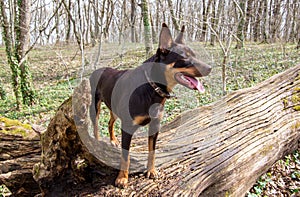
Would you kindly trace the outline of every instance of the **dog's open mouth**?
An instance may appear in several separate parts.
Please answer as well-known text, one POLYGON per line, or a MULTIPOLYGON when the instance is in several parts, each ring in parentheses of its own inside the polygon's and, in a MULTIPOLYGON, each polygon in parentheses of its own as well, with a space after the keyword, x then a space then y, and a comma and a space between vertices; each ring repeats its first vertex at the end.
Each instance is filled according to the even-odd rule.
POLYGON ((194 77, 186 75, 182 73, 179 72, 174 75, 175 80, 180 84, 190 89, 197 90, 201 93, 204 93, 205 91, 205 89, 202 83, 194 77))

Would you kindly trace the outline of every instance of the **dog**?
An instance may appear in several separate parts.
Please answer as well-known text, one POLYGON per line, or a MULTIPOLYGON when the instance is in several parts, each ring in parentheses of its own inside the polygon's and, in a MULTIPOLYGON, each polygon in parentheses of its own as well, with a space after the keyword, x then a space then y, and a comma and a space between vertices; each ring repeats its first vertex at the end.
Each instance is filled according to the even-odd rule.
POLYGON ((163 23, 159 38, 159 46, 155 54, 141 65, 134 69, 126 70, 118 70, 111 68, 101 68, 93 72, 90 77, 90 81, 92 97, 92 103, 90 109, 90 114, 94 129, 95 138, 99 140, 98 122, 99 118, 101 101, 110 109, 110 118, 108 126, 109 130, 111 143, 118 146, 119 142, 114 134, 114 124, 116 119, 120 117, 121 123, 121 145, 122 149, 120 167, 119 173, 115 181, 115 185, 122 188, 127 186, 128 182, 128 174, 130 159, 129 153, 130 145, 133 133, 141 126, 149 125, 148 138, 148 157, 147 172, 146 176, 149 178, 156 178, 158 174, 155 168, 155 150, 156 142, 160 128, 160 121, 163 115, 163 109, 166 99, 171 98, 171 93, 173 88, 176 84, 180 84, 190 89, 205 92, 203 85, 195 78, 206 76, 211 72, 211 66, 197 59, 193 50, 184 44, 184 35, 185 27, 183 26, 177 38, 173 40, 171 33, 167 25, 163 23))

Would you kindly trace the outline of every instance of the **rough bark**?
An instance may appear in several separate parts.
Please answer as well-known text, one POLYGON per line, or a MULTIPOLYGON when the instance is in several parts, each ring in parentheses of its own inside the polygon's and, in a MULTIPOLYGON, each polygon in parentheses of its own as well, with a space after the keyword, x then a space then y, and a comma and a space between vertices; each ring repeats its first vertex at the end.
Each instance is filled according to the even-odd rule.
POLYGON ((27 57, 27 54, 30 47, 30 30, 31 10, 31 0, 23 0, 17 2, 19 11, 17 22, 17 27, 15 27, 16 35, 17 35, 16 42, 17 47, 16 48, 16 58, 18 62, 19 66, 20 74, 20 87, 22 95, 23 103, 23 104, 28 105, 32 105, 35 101, 35 92, 33 89, 32 79, 31 74, 29 68, 27 57))
POLYGON ((1 20, 2 32, 3 39, 5 46, 7 61, 11 69, 12 75, 11 73, 11 78, 12 86, 16 100, 17 109, 21 108, 21 96, 19 78, 19 73, 18 75, 19 70, 18 65, 16 62, 14 54, 14 49, 11 34, 12 36, 12 32, 10 30, 10 23, 9 18, 5 10, 5 5, 4 1, 0 1, 1 20))
MULTIPOLYGON (((254 87, 234 92, 214 103, 182 114, 171 123, 163 127, 159 137, 156 164, 160 173, 160 177, 154 181, 137 174, 131 175, 128 188, 121 190, 111 186, 116 175, 117 171, 102 164, 94 155, 98 152, 102 158, 106 157, 110 158, 112 163, 118 163, 120 150, 103 141, 97 142, 88 133, 89 127, 88 106, 90 102, 90 89, 87 81, 83 82, 75 92, 72 98, 63 103, 50 123, 48 128, 42 139, 43 152, 41 161, 34 166, 34 177, 46 195, 69 194, 76 194, 76 190, 80 189, 80 194, 107 195, 135 195, 174 196, 178 195, 193 196, 243 196, 252 186, 258 177, 280 158, 296 149, 300 138, 300 64, 254 87), (76 184, 76 189, 68 190, 64 189, 67 184, 76 184), (95 191, 85 192, 87 182, 95 191)), ((144 171, 147 159, 147 145, 144 137, 137 135, 133 141, 131 152, 131 173, 144 171)))
POLYGON ((40 148, 39 139, 25 139, 21 136, 11 135, 5 134, 0 132, 0 167, 0 185, 4 184, 10 191, 15 196, 33 196, 36 194, 41 193, 37 183, 34 180, 32 174, 32 169, 33 165, 40 161, 40 148))
POLYGON ((146 0, 142 0, 140 5, 141 7, 143 20, 144 30, 144 37, 145 45, 146 55, 149 56, 150 56, 150 53, 152 50, 153 49, 152 42, 151 26, 148 5, 148 1, 146 0))
POLYGON ((244 43, 245 31, 244 33, 245 26, 244 28, 245 22, 245 12, 244 14, 245 8, 245 2, 243 1, 242 0, 239 4, 239 8, 237 8, 239 11, 240 12, 237 17, 238 17, 238 21, 237 34, 237 44, 235 48, 238 49, 240 49, 244 47, 244 43))
POLYGON ((170 0, 166 1, 168 2, 168 4, 170 11, 171 17, 175 30, 180 31, 180 27, 179 26, 176 18, 175 15, 172 1, 170 0))

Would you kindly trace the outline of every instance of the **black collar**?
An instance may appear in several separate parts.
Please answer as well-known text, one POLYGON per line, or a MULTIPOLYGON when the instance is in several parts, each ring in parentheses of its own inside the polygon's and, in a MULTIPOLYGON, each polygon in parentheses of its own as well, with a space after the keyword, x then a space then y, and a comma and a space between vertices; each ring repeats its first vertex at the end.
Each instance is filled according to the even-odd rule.
POLYGON ((161 97, 169 99, 170 98, 177 97, 174 95, 170 95, 170 93, 168 92, 163 91, 163 89, 157 86, 155 82, 151 81, 151 80, 148 75, 147 72, 148 71, 143 72, 145 73, 145 76, 148 82, 159 96, 161 96, 161 97))

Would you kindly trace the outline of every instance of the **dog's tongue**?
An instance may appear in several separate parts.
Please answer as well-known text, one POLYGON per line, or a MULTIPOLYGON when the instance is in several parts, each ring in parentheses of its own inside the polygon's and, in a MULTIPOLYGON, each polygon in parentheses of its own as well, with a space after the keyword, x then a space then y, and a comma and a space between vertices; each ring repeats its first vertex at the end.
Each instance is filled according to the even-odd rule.
POLYGON ((185 76, 185 78, 189 80, 189 82, 193 85, 193 89, 196 90, 197 90, 201 93, 204 93, 205 91, 205 89, 203 85, 200 81, 193 77, 185 76))

